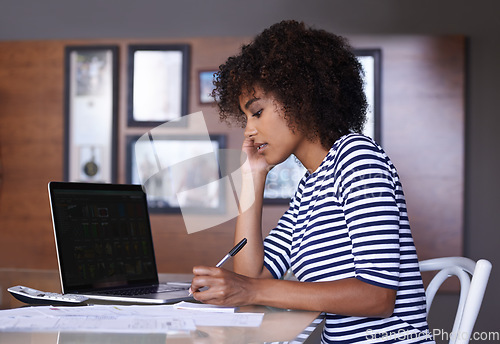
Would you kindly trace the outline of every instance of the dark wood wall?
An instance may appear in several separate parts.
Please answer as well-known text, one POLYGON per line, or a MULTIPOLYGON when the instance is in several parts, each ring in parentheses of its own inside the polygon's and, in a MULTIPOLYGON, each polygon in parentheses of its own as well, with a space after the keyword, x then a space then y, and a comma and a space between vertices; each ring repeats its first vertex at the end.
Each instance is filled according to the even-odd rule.
MULTIPOLYGON (((227 135, 228 147, 238 149, 241 143, 241 129, 227 127, 218 121, 215 110, 209 105, 200 105, 197 98, 197 71, 216 68, 228 56, 235 53, 246 38, 193 38, 177 40, 160 40, 44 41, 0 42, 0 267, 47 269, 56 269, 57 265, 47 193, 47 182, 63 179, 64 69, 64 46, 71 45, 115 44, 120 46, 120 60, 118 167, 118 182, 125 182, 125 139, 127 135, 145 133, 145 128, 129 128, 126 123, 127 45, 133 43, 186 43, 191 45, 189 113, 203 111, 210 133, 227 135)), ((382 48, 382 144, 399 170, 406 193, 410 219, 420 258, 462 254, 464 171, 464 138, 465 42, 463 37, 393 36, 368 37, 354 36, 350 40, 356 48, 382 48)), ((181 215, 151 215, 159 272, 190 272, 193 264, 215 264, 232 244, 232 232, 234 221, 194 234, 187 234, 181 215)), ((267 232, 275 223, 287 206, 270 206, 265 207, 263 231, 267 232)))

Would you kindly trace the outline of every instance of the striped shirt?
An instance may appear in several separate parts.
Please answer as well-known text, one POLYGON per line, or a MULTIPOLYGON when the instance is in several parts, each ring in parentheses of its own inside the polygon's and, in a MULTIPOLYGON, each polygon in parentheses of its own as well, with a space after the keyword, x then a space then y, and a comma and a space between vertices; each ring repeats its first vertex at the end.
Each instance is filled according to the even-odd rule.
POLYGON ((307 172, 301 180, 288 209, 264 241, 265 255, 265 265, 275 278, 281 278, 290 268, 300 282, 333 281, 348 278, 356 278, 367 283, 398 291, 393 316, 383 319, 346 316, 327 313, 322 338, 323 343, 433 343, 426 320, 425 294, 419 270, 417 256, 410 229, 402 186, 395 167, 382 149, 369 138, 358 134, 349 134, 339 139, 333 146, 317 170, 312 173, 307 172))

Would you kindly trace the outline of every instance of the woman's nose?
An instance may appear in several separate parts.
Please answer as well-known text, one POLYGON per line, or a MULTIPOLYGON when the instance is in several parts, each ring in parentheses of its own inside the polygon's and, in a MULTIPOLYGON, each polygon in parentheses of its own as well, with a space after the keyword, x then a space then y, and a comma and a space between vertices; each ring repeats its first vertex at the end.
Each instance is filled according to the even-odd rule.
POLYGON ((247 124, 246 128, 245 126, 244 136, 248 138, 252 138, 251 137, 256 135, 257 134, 257 130, 254 127, 250 126, 247 124))

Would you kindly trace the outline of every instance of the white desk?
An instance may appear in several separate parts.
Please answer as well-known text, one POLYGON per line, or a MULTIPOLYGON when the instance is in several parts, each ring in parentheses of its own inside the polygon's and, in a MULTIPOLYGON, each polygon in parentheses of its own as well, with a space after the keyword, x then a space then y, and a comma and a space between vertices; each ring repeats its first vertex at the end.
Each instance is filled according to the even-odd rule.
MULTIPOLYGON (((0 332, 0 343, 19 344, 68 344, 79 343, 134 344, 138 343, 143 344, 177 343, 181 344, 223 344, 227 343, 236 344, 258 343, 292 341, 297 338, 298 342, 304 341, 304 334, 308 334, 313 331, 316 325, 315 320, 318 316, 319 312, 293 311, 288 311, 259 306, 249 306, 240 308, 240 312, 256 312, 265 314, 262 323, 259 327, 206 327, 198 326, 194 332, 176 334, 137 334, 103 333, 72 333, 66 332, 32 333, 0 332)), ((0 283, 1 293, 0 305, 2 309, 19 307, 24 305, 12 297, 6 290, 9 286, 18 285, 24 285, 46 291, 60 291, 58 271, 23 270, 15 269, 0 269, 0 283)), ((180 280, 187 281, 191 280, 191 275, 181 274, 161 274, 159 278, 163 281, 180 280)), ((317 338, 318 327, 312 337, 317 338)))

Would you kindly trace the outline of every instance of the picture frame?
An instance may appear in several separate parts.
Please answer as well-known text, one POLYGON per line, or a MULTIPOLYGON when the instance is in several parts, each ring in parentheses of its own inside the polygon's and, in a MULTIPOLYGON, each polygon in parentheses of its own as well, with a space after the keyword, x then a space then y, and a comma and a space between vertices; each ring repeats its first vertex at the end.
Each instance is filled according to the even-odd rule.
POLYGON ((288 204, 293 196, 301 179, 306 172, 306 169, 294 155, 292 155, 283 162, 273 167, 268 173, 266 179, 264 191, 264 204, 288 204))
POLYGON ((368 136, 373 138, 377 143, 381 144, 381 63, 382 53, 381 49, 375 48, 373 49, 354 49, 354 53, 360 62, 364 70, 365 92, 368 104, 367 115, 367 121, 363 133, 368 136))
POLYGON ((213 82, 214 78, 214 74, 217 73, 217 70, 214 69, 210 70, 200 70, 198 73, 198 98, 200 104, 211 104, 216 102, 212 97, 211 94, 214 88, 213 82))
POLYGON ((225 189, 222 183, 216 183, 221 177, 222 167, 218 152, 226 147, 226 135, 210 135, 209 143, 204 135, 181 135, 159 134, 153 136, 149 133, 145 135, 128 135, 127 140, 127 171, 126 175, 127 183, 143 185, 147 196, 149 209, 153 213, 177 213, 218 214, 223 212, 225 208, 225 189))
POLYGON ((178 123, 179 126, 187 126, 182 117, 188 114, 189 76, 190 46, 185 44, 151 45, 137 44, 128 46, 128 126, 154 127, 166 122, 178 123))
MULTIPOLYGON (((363 68, 365 85, 365 94, 368 102, 367 119, 363 133, 364 134, 373 138, 376 142, 380 144, 381 138, 381 56, 381 49, 354 49, 354 53, 359 60, 363 68)), ((306 172, 305 168, 296 157, 292 155, 286 160, 269 171, 266 179, 264 195, 264 204, 288 204, 293 196, 301 179, 306 172)))
POLYGON ((64 179, 68 181, 89 182, 116 182, 117 174, 116 156, 117 142, 118 69, 118 46, 110 45, 100 45, 96 46, 65 46, 65 71, 64 110, 65 114, 64 179))

